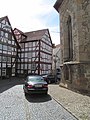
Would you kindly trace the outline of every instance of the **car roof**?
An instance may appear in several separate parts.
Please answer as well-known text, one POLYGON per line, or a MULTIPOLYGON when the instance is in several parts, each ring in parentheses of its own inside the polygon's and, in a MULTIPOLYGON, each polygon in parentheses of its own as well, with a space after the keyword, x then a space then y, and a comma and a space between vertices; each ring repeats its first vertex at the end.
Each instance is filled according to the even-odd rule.
POLYGON ((29 75, 26 77, 41 77, 43 76, 37 75, 29 75))

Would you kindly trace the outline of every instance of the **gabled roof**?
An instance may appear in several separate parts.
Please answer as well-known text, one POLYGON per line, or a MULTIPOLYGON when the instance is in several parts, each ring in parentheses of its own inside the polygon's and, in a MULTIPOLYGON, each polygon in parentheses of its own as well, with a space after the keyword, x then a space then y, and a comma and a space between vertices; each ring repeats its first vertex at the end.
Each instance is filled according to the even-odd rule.
POLYGON ((54 7, 57 11, 58 12, 59 12, 58 9, 62 3, 64 1, 62 0, 57 0, 55 4, 54 3, 54 7))
POLYGON ((8 17, 6 16, 2 17, 1 16, 0 21, 1 21, 5 19, 6 17, 8 20, 8 17))
POLYGON ((14 28, 14 31, 18 31, 18 33, 26 37, 27 37, 22 31, 16 28, 14 28))
MULTIPOLYGON (((9 19, 8 19, 8 16, 5 16, 0 18, 0 22, 2 22, 3 20, 7 20, 8 24, 11 26, 9 19)), ((11 27, 11 28, 13 28, 11 27)))
POLYGON ((2 20, 7 20, 7 21, 10 26, 12 34, 18 47, 20 48, 20 46, 17 41, 15 36, 11 25, 9 20, 8 16, 3 16, 5 17, 0 18, 0 22, 4 21, 2 20))
POLYGON ((46 32, 47 31, 49 30, 47 29, 42 29, 44 30, 40 30, 28 32, 23 33, 27 36, 27 39, 26 39, 22 42, 27 41, 40 40, 41 40, 43 36, 46 32))

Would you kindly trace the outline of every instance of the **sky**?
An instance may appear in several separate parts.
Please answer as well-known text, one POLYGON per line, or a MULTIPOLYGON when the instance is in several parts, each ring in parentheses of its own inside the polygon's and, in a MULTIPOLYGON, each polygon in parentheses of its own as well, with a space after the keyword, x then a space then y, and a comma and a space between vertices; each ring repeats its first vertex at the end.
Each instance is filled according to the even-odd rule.
POLYGON ((9 19, 12 26, 12 28, 17 28, 23 32, 27 32, 39 30, 44 29, 49 29, 49 30, 51 37, 52 41, 55 45, 60 44, 60 30, 59 25, 60 27, 59 22, 59 16, 58 12, 53 8, 55 7, 53 7, 56 1, 57 0, 0 0, 0 5, 1 3, 0 10, 0 17, 8 16, 9 19))

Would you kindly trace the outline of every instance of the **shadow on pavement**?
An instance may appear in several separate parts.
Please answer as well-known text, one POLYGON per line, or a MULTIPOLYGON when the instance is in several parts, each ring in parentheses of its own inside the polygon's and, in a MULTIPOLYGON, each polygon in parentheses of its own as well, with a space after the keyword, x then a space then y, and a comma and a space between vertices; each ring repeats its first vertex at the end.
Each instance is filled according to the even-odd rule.
POLYGON ((25 97, 29 102, 34 103, 46 102, 52 100, 51 96, 48 94, 47 95, 43 94, 30 94, 32 95, 26 94, 25 97))
POLYGON ((16 85, 19 85, 24 83, 23 80, 24 79, 15 78, 11 78, 13 79, 8 79, 0 80, 0 93, 1 93, 11 88, 16 85))
MULTIPOLYGON (((82 94, 81 95, 90 97, 90 92, 89 92, 86 90, 81 90, 77 91, 78 94, 82 94)), ((76 91, 75 90, 75 92, 76 92, 76 91)))

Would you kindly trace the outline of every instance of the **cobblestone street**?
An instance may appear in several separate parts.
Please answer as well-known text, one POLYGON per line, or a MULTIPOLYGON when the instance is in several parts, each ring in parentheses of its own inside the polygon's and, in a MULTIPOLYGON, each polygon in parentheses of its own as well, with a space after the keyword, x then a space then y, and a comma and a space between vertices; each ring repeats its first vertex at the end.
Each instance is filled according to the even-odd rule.
MULTIPOLYGON (((7 83, 6 84, 4 80, 2 85, 1 83, 0 86, 0 120, 76 120, 78 119, 71 114, 67 110, 63 108, 63 106, 59 104, 53 99, 51 94, 45 95, 27 95, 26 98, 23 91, 22 82, 21 84, 13 81, 13 83, 11 79, 11 81, 7 81, 7 83)), ((50 92, 51 90, 51 86, 53 85, 50 85, 50 92)))
POLYGON ((58 86, 60 85, 49 85, 49 94, 57 101, 62 105, 69 111, 74 115, 80 120, 90 120, 90 97, 86 95, 80 94, 64 88, 60 87, 58 86))

